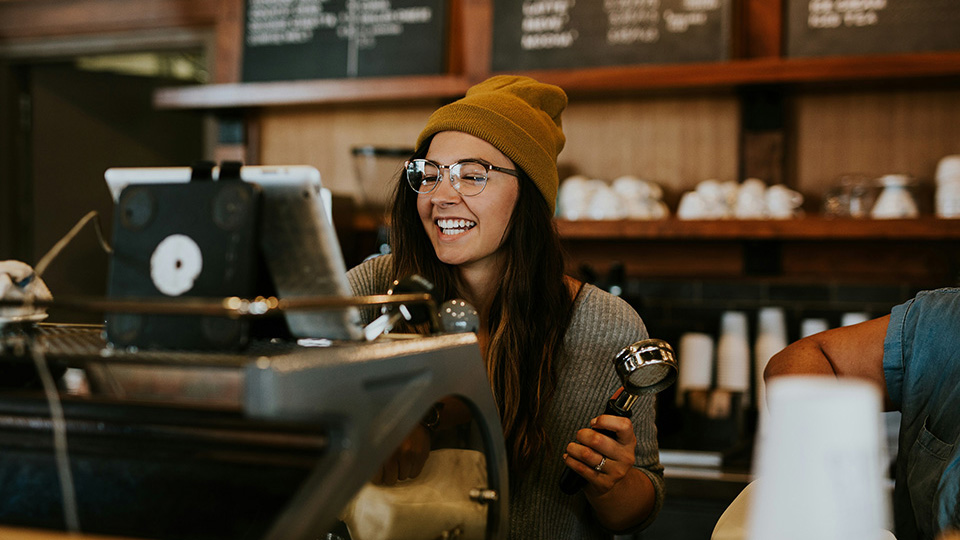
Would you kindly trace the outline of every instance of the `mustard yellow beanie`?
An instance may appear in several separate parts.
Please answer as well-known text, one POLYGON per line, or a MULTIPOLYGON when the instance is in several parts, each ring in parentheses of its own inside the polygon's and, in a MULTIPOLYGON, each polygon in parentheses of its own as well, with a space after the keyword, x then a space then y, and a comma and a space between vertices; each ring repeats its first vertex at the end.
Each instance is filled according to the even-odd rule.
POLYGON ((561 88, 526 77, 498 75, 470 88, 464 98, 440 108, 431 115, 416 144, 418 149, 430 136, 443 131, 457 131, 467 133, 489 142, 509 158, 531 178, 548 203, 552 213, 555 209, 559 181, 557 166, 557 157, 565 143, 561 122, 561 113, 567 105, 567 96, 561 88))

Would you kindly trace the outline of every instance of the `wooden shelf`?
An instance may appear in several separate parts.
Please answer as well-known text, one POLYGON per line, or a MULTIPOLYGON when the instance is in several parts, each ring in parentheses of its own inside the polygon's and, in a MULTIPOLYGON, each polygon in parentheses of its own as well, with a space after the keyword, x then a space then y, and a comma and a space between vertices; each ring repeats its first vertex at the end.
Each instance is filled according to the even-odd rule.
POLYGON ((796 83, 812 83, 882 79, 895 79, 960 75, 960 52, 937 52, 888 55, 843 56, 807 58, 770 58, 735 60, 719 63, 681 64, 594 68, 573 70, 547 70, 526 72, 531 76, 560 86, 569 92, 608 92, 612 90, 645 90, 675 88, 726 87, 755 84, 796 83))
POLYGON ((876 220, 830 219, 815 216, 791 220, 759 220, 683 221, 674 218, 656 221, 558 221, 557 225, 566 250, 568 268, 572 272, 586 264, 602 272, 616 262, 623 265, 627 275, 637 277, 694 279, 774 279, 782 282, 811 283, 833 282, 868 283, 905 283, 941 286, 955 284, 960 271, 960 221, 928 217, 906 220, 876 220))
POLYGON ((960 240, 960 220, 939 219, 932 217, 899 220, 833 219, 818 217, 807 217, 802 219, 784 220, 682 220, 674 219, 641 221, 631 220, 603 221, 576 221, 558 220, 557 224, 561 237, 565 240, 813 240, 917 240, 921 241, 960 240))
MULTIPOLYGON (((882 220, 866 219, 846 219, 812 216, 798 219, 781 220, 681 220, 674 218, 659 220, 608 220, 596 221, 580 220, 574 221, 559 219, 555 221, 561 238, 565 240, 735 240, 836 240, 840 241, 861 240, 911 240, 928 241, 960 240, 960 219, 942 219, 928 216, 915 219, 882 220)), ((376 231, 383 223, 381 217, 365 212, 358 212, 352 216, 352 229, 357 232, 368 233, 376 231)))
MULTIPOLYGON (((627 66, 580 69, 531 71, 525 73, 543 81, 559 85, 571 93, 610 93, 666 89, 701 88, 724 88, 754 84, 805 83, 954 76, 960 76, 960 51, 887 55, 844 56, 816 58, 772 58, 737 60, 714 63, 627 66)), ((466 76, 433 76, 293 81, 202 85, 159 89, 154 96, 154 105, 161 109, 194 109, 260 107, 353 102, 362 103, 414 100, 450 99, 462 96, 470 85, 480 81, 466 76)))
POLYGON ((290 81, 204 85, 163 88, 154 93, 154 106, 160 109, 208 109, 300 105, 304 104, 365 103, 455 98, 461 97, 472 84, 467 78, 458 76, 418 76, 410 77, 290 81))

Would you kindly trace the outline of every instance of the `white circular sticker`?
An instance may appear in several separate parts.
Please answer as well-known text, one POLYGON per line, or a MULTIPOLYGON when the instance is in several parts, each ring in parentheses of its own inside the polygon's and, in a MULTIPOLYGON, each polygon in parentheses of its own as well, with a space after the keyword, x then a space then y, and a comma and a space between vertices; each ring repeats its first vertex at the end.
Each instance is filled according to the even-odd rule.
POLYGON ((156 288, 162 293, 169 296, 178 296, 190 290, 202 269, 202 253, 195 241, 186 235, 176 234, 167 237, 158 244, 151 257, 150 264, 150 271, 152 280, 156 288))

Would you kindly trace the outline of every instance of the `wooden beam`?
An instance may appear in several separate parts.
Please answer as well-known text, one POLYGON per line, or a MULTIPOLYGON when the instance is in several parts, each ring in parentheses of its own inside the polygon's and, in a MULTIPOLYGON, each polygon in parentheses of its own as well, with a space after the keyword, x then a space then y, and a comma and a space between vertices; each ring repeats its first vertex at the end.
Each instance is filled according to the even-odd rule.
POLYGON ((742 53, 744 58, 756 58, 779 57, 781 53, 783 32, 782 31, 782 6, 783 0, 745 0, 742 15, 743 30, 742 34, 744 42, 742 53))
POLYGON ((24 0, 0 2, 0 43, 29 39, 49 38, 84 34, 111 33, 170 27, 214 26, 220 14, 220 0, 24 0))
POLYGON ((244 28, 244 0, 216 0, 220 13, 216 19, 215 32, 216 36, 213 83, 240 83, 242 76, 242 59, 244 28))

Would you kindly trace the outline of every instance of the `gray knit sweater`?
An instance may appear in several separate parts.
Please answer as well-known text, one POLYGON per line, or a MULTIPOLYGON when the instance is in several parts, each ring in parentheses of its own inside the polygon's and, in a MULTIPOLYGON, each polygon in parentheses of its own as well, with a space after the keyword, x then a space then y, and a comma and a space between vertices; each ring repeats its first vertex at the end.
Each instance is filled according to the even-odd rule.
MULTIPOLYGON (((601 414, 608 399, 619 386, 612 360, 623 347, 648 336, 645 326, 636 312, 625 301, 589 284, 584 286, 575 303, 573 316, 567 332, 558 365, 558 384, 549 408, 545 427, 551 446, 541 460, 525 472, 510 495, 510 539, 590 539, 610 538, 611 533, 604 530, 594 517, 590 506, 582 493, 572 496, 563 494, 559 489, 558 482, 564 466, 561 459, 566 444, 574 439, 576 431, 586 426, 589 419, 601 414)), ((656 435, 654 398, 646 395, 635 405, 633 419, 637 442, 635 466, 653 482, 656 493, 655 507, 649 518, 635 530, 643 529, 654 520, 662 505, 664 497, 663 469, 660 464, 656 435)), ((367 261, 348 272, 348 279, 355 295, 384 294, 392 281, 392 262, 390 254, 367 261)), ((364 315, 365 323, 372 317, 372 312, 364 315)))

